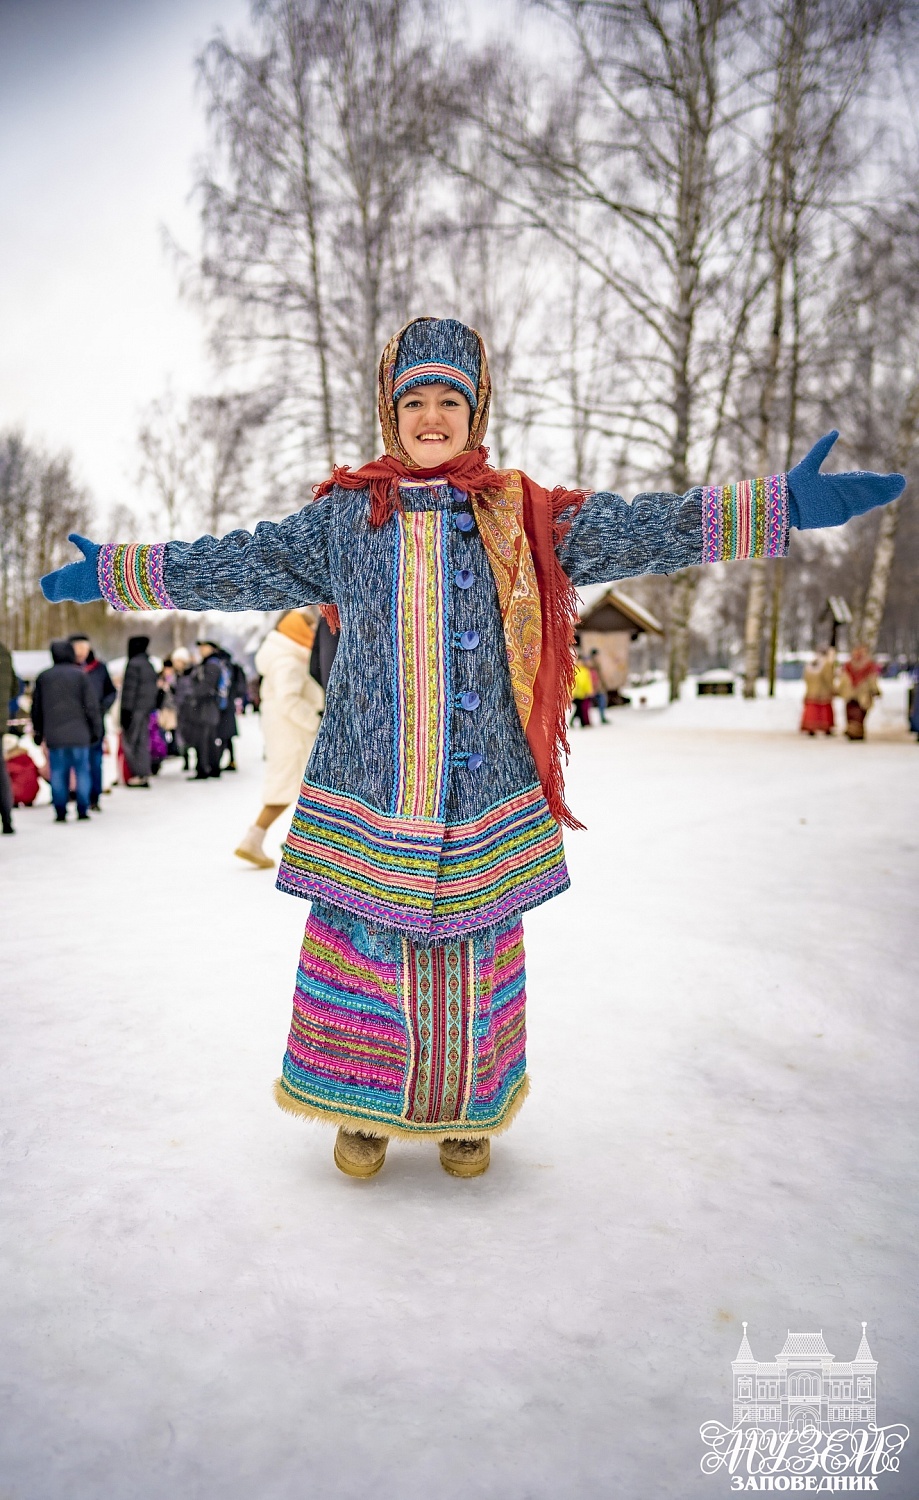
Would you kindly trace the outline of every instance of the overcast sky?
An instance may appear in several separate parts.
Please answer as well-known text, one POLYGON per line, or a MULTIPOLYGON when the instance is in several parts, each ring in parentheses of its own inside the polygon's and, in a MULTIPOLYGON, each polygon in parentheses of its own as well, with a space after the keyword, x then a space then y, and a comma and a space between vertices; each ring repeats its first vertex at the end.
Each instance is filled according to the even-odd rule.
POLYGON ((0 0, 0 428, 16 422, 53 448, 69 447, 103 514, 119 501, 133 503, 138 413, 170 380, 183 391, 202 387, 209 378, 199 316, 179 300, 174 273, 162 249, 161 226, 165 223, 181 241, 195 246, 195 216, 188 202, 194 156, 204 145, 203 117, 194 95, 193 57, 218 24, 237 32, 247 16, 244 0, 0 0))
MULTIPOLYGON (((118 503, 136 504, 136 435, 140 413, 170 383, 182 394, 206 388, 211 377, 199 315, 179 299, 175 273, 163 248, 162 225, 191 250, 197 246, 196 213, 188 201, 194 159, 205 147, 203 112, 194 88, 194 57, 218 26, 237 36, 247 24, 247 0, 0 0, 0 428, 20 423, 30 438, 73 451, 78 474, 92 489, 102 518, 118 503)), ((515 0, 467 0, 463 13, 479 37, 516 11, 515 0)))

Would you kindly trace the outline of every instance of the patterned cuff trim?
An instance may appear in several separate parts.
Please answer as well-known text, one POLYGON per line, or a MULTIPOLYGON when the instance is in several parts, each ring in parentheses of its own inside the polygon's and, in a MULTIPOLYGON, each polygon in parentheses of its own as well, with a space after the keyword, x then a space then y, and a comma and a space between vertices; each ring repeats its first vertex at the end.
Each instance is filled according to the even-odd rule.
POLYGON ((702 489, 702 563, 758 557, 782 556, 787 552, 789 520, 787 475, 781 474, 721 487, 702 489))
POLYGON ((176 608, 166 589, 164 581, 164 568, 166 544, 106 544, 100 548, 98 560, 98 580, 101 594, 113 608, 118 611, 171 609, 176 608))

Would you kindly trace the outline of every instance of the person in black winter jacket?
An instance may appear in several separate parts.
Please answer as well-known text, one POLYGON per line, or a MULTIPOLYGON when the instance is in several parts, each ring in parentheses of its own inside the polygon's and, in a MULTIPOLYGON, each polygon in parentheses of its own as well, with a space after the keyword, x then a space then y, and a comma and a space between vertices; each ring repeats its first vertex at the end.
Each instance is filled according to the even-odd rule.
POLYGON ((85 821, 89 816, 90 786, 90 746, 102 738, 102 718, 97 696, 85 675, 76 663, 73 647, 68 641, 58 640, 51 643, 53 666, 40 673, 36 681, 31 710, 35 743, 47 745, 50 766, 52 798, 57 821, 65 822, 71 773, 75 774, 78 818, 85 821))
POLYGON ((218 702, 224 667, 219 648, 211 641, 199 641, 197 645, 201 660, 190 672, 190 715, 194 745, 196 752, 196 779, 218 778, 220 774, 220 760, 222 747, 219 740, 221 713, 218 702))
POLYGON ((219 762, 222 770, 237 771, 233 742, 239 731, 236 716, 236 704, 240 699, 244 704, 247 691, 245 674, 239 664, 235 662, 226 648, 218 648, 216 653, 226 670, 224 675, 226 691, 223 699, 218 699, 220 718, 217 731, 217 737, 220 743, 219 762), (221 763, 225 751, 229 752, 228 764, 224 767, 221 763))
POLYGON ((151 768, 149 736, 149 717, 156 707, 158 690, 156 672, 146 653, 149 640, 148 636, 134 636, 128 640, 128 659, 123 680, 120 717, 124 752, 129 772, 128 787, 148 787, 151 768))
POLYGON ((73 647, 77 664, 87 677, 98 697, 103 724, 103 734, 97 742, 90 746, 90 811, 100 811, 100 798, 102 790, 102 766, 105 717, 116 699, 117 692, 108 671, 106 663, 96 658, 89 639, 84 633, 74 633, 68 639, 73 647))

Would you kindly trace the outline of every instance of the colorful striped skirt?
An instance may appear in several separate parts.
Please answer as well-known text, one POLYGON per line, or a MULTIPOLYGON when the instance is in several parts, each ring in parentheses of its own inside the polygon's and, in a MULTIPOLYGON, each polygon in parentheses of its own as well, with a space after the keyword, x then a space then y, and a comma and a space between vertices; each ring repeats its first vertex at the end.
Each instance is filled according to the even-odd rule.
POLYGON ((399 935, 377 931, 340 909, 315 902, 306 925, 294 996, 292 1027, 275 1099, 283 1109, 378 1136, 476 1138, 506 1129, 526 1096, 524 951, 521 920, 434 947, 422 947, 399 935))

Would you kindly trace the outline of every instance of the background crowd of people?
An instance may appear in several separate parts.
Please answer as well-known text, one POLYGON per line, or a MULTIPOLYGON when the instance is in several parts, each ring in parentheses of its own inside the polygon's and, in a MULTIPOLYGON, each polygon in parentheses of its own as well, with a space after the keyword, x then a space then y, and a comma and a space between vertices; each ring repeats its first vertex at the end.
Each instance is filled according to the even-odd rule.
POLYGON ((16 805, 31 805, 37 798, 42 778, 49 782, 56 821, 66 822, 71 801, 81 822, 102 811, 103 759, 107 748, 111 751, 120 781, 129 788, 146 788, 169 756, 181 757, 193 779, 210 779, 235 768, 233 741, 238 731, 236 716, 251 700, 244 669, 215 641, 198 641, 194 654, 181 647, 159 665, 149 658, 147 636, 131 637, 119 690, 106 663, 97 657, 87 636, 78 634, 50 642, 52 665, 39 673, 30 688, 17 678, 9 650, 0 646, 0 699, 2 703, 3 755, 0 770, 0 806, 5 834, 13 832, 12 811, 16 805))
POLYGON ((261 811, 235 850, 240 857, 265 869, 274 863, 264 854, 264 833, 295 798, 319 725, 337 640, 311 609, 283 614, 258 649, 252 678, 226 648, 208 637, 197 641, 193 650, 178 646, 161 663, 149 656, 149 638, 139 634, 128 639, 123 671, 109 670, 84 633, 50 642, 51 664, 28 685, 17 677, 11 652, 0 642, 0 729, 4 748, 0 761, 0 811, 4 833, 14 833, 13 810, 36 802, 43 780, 49 783, 56 822, 66 822, 71 803, 80 822, 102 811, 104 756, 108 750, 117 780, 130 789, 146 788, 168 758, 180 758, 189 781, 213 780, 236 769, 234 743, 239 731, 237 716, 250 707, 260 711, 265 748, 265 781, 261 811))

